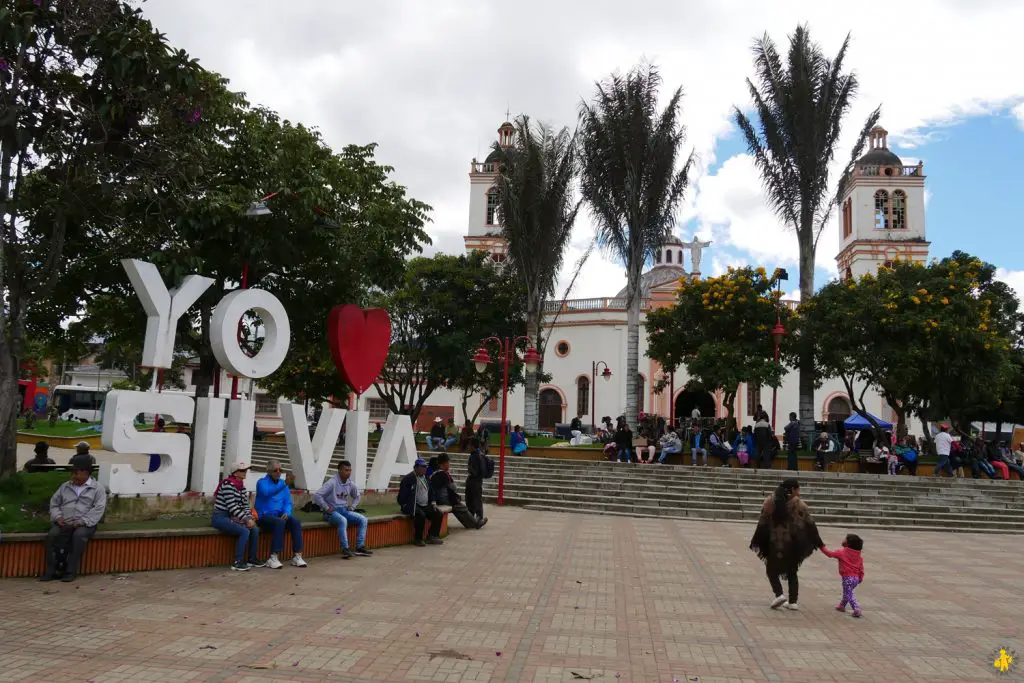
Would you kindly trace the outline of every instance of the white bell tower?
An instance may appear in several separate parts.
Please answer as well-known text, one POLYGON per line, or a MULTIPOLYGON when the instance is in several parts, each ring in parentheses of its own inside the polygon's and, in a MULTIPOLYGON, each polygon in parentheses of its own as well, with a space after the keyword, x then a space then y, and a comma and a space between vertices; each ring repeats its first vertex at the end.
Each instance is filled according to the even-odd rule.
POLYGON ((840 252, 836 258, 841 279, 858 278, 867 273, 876 273, 879 268, 899 260, 921 262, 927 261, 929 244, 926 238, 924 203, 925 177, 921 161, 915 166, 905 166, 899 157, 887 148, 887 131, 877 125, 869 133, 869 150, 854 165, 853 169, 844 179, 844 186, 839 205, 840 252))
MULTIPOLYGON (((492 151, 483 162, 472 159, 470 174, 470 199, 468 232, 464 239, 467 252, 478 251, 488 251, 494 263, 502 263, 506 260, 507 244, 501 234, 500 211, 497 188, 495 184, 498 173, 498 152, 492 151)), ((498 128, 498 145, 504 149, 513 146, 515 130, 513 124, 507 121, 498 128)))

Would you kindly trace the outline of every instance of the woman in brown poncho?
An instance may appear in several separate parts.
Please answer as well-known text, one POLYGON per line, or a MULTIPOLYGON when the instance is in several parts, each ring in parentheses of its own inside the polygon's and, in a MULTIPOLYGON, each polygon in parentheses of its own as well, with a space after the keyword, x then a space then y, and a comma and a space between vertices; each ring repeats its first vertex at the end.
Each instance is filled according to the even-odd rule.
POLYGON ((778 487, 774 493, 765 500, 757 526, 749 546, 765 563, 767 575, 774 595, 770 605, 773 610, 784 605, 786 609, 797 610, 798 590, 797 572, 801 563, 823 544, 808 507, 799 497, 799 482, 795 479, 786 479, 778 487), (787 578, 789 594, 788 601, 783 593, 780 576, 787 578))

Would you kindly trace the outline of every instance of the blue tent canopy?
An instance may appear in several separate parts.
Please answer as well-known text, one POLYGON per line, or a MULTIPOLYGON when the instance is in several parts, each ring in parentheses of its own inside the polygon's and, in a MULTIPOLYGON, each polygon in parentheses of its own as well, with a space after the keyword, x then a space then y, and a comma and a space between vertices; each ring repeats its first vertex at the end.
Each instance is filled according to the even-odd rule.
MULTIPOLYGON (((862 429, 871 429, 872 425, 868 420, 858 414, 853 414, 844 421, 844 428, 858 430, 862 429)), ((878 426, 884 429, 890 429, 893 427, 892 423, 885 421, 872 414, 872 418, 877 422, 878 426)))

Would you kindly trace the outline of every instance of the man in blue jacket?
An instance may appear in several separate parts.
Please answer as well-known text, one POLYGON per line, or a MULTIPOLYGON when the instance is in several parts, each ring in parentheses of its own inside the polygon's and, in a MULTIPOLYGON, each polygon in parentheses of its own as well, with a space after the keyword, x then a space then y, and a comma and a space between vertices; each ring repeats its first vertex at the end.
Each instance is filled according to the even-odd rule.
POLYGON ((398 500, 402 513, 412 517, 414 521, 414 544, 418 546, 443 544, 440 535, 442 517, 435 500, 434 493, 426 477, 427 463, 421 459, 416 459, 413 471, 403 477, 400 484, 398 500), (429 537, 424 538, 426 520, 430 521, 429 537))
POLYGON ((278 569, 283 566, 278 556, 283 550, 285 530, 289 531, 292 539, 293 555, 290 564, 295 567, 306 567, 307 563, 302 558, 303 544, 301 522, 292 515, 293 508, 291 492, 286 482, 282 477, 282 467, 278 460, 269 460, 267 475, 258 481, 256 490, 255 507, 258 517, 258 524, 261 529, 271 534, 271 555, 265 566, 272 569, 278 569))

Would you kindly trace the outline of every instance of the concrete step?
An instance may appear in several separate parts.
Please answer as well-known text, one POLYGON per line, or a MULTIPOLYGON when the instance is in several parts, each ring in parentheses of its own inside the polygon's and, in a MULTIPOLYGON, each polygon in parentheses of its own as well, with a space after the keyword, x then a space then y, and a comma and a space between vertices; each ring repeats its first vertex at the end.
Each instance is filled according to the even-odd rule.
MULTIPOLYGON (((857 523, 846 523, 840 524, 819 522, 820 527, 825 528, 833 526, 847 531, 860 529, 879 530, 898 530, 907 531, 984 533, 1014 535, 1021 534, 1022 530, 998 528, 992 528, 981 525, 970 528, 961 528, 930 524, 923 524, 908 528, 897 524, 857 523)), ((632 513, 604 510, 585 510, 572 508, 566 509, 557 505, 539 504, 526 504, 524 509, 552 512, 594 514, 648 518, 689 519, 705 521, 714 521, 727 522, 736 520, 719 519, 715 517, 704 517, 696 515, 679 516, 668 514, 654 514, 632 513)), ((494 503, 485 499, 486 502, 494 503)))

